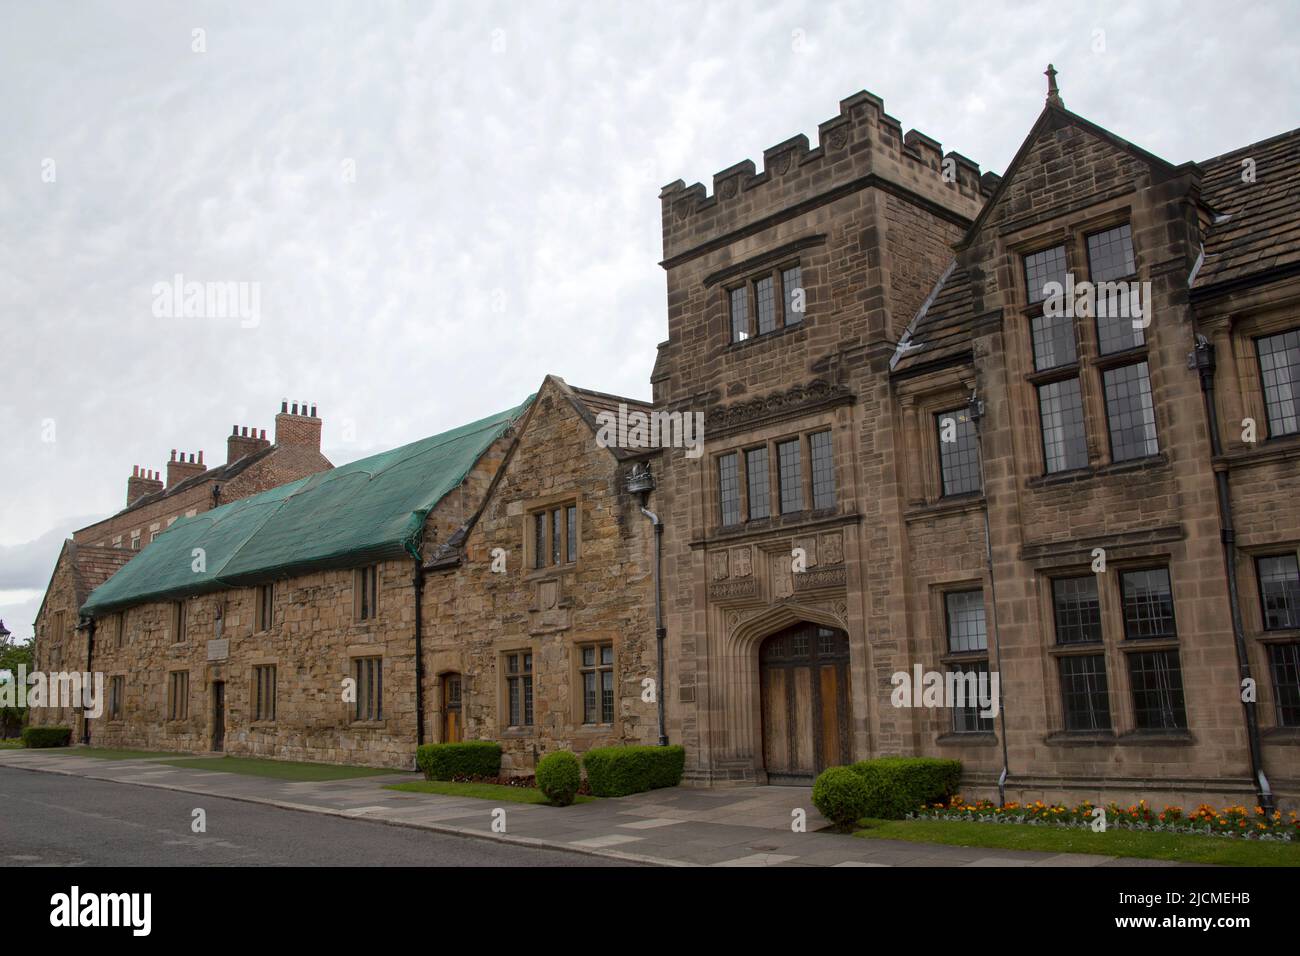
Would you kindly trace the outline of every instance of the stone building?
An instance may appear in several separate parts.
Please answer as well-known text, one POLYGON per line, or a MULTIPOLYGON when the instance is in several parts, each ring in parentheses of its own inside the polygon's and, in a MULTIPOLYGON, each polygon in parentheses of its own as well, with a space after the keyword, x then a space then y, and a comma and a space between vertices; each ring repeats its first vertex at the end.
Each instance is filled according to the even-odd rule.
POLYGON ((94 592, 80 610, 87 619, 88 670, 105 673, 108 701, 102 717, 86 721, 86 738, 98 745, 168 750, 209 751, 394 766, 410 765, 420 730, 418 596, 424 555, 466 523, 499 465, 521 407, 412 444, 307 477, 178 521, 94 592))
MULTIPOLYGON (((235 425, 227 441, 226 463, 209 468, 203 461, 204 454, 172 450, 163 481, 158 471, 135 465, 127 483, 126 507, 112 516, 74 532, 62 548, 34 624, 36 643, 36 668, 43 671, 84 670, 86 661, 86 634, 79 611, 91 592, 178 520, 333 467, 320 451, 322 424, 313 405, 284 402, 275 420, 274 444, 266 438, 266 430, 235 425)), ((39 717, 47 723, 77 725, 80 716, 66 708, 47 710, 39 717)))
POLYGON ((707 408, 709 452, 700 463, 666 452, 671 736, 688 745, 688 775, 703 782, 805 779, 827 765, 883 754, 924 754, 961 758, 967 793, 1024 798, 1294 803, 1300 791, 1300 575, 1297 571, 1300 341, 1300 130, 1203 163, 1168 164, 1065 109, 1049 69, 1049 101, 1001 180, 914 132, 904 135, 874 96, 858 94, 821 128, 817 150, 799 138, 765 151, 763 173, 747 161, 715 175, 713 194, 675 182, 662 193, 670 329, 654 371, 655 406, 707 408), (928 674, 1001 684, 986 708, 946 697, 919 707, 895 692, 928 674))
MULTIPOLYGON (((206 751, 408 767, 423 740, 498 739, 505 743, 507 771, 528 773, 546 750, 657 741, 660 731, 653 687, 658 682, 650 557, 653 526, 625 486, 631 468, 658 455, 656 450, 627 450, 599 440, 599 415, 650 410, 645 403, 575 388, 549 376, 533 399, 509 412, 180 521, 81 606, 90 620, 91 667, 107 676, 106 713, 89 721, 88 736, 96 745, 206 751), (203 549, 205 568, 193 567, 195 549, 203 549)), ((38 719, 48 724, 67 715, 43 710, 38 719)))
POLYGON ((177 520, 333 467, 321 453, 321 422, 314 405, 285 401, 275 418, 274 442, 267 439, 266 430, 235 425, 227 439, 226 463, 209 468, 203 462, 204 451, 192 452, 172 450, 164 481, 159 472, 135 465, 127 484, 126 508, 110 517, 73 533, 76 543, 140 550, 177 520))
POLYGON ((96 742, 408 766, 419 742, 476 738, 502 741, 507 772, 528 773, 543 752, 620 743, 683 743, 691 784, 802 783, 826 766, 890 754, 958 757, 967 795, 1039 799, 1295 804, 1300 794, 1300 390, 1300 130, 1203 162, 1167 163, 1065 108, 1049 68, 1049 99, 1002 178, 888 116, 879 97, 859 92, 820 128, 816 148, 800 135, 715 175, 712 191, 675 181, 661 192, 668 331, 652 371, 653 404, 582 390, 548 376, 532 399, 496 417, 181 521, 94 592, 80 610, 93 622, 93 659, 119 688, 111 714, 91 725, 96 742), (699 415, 705 442, 654 441, 604 424, 627 417, 688 423, 699 415), (207 549, 208 571, 186 570, 194 547, 207 549), (235 533, 260 514, 251 543, 235 533))
POLYGON ((816 149, 802 135, 765 151, 761 175, 749 160, 714 175, 713 196, 679 181, 662 190, 664 258, 668 289, 668 340, 662 343, 652 377, 655 406, 706 411, 707 454, 692 461, 680 450, 666 451, 663 472, 671 698, 677 706, 671 736, 688 746, 688 777, 708 783, 808 780, 817 769, 874 754, 913 752, 909 715, 878 706, 874 689, 894 671, 893 652, 903 650, 908 622, 897 563, 904 536, 898 470, 906 453, 894 420, 887 364, 909 318, 918 311, 997 179, 919 132, 904 132, 877 97, 864 92, 840 103, 840 115, 820 125, 816 149), (793 573, 795 548, 803 553, 803 573, 793 573))
POLYGON ((479 508, 465 528, 436 552, 428 566, 424 611, 427 695, 433 704, 428 740, 491 739, 503 743, 505 770, 530 773, 538 757, 558 748, 581 753, 593 746, 655 743, 659 737, 653 581, 653 526, 625 485, 632 467, 659 454, 602 444, 597 415, 651 411, 645 403, 571 387, 549 375, 517 428, 517 435, 479 508))

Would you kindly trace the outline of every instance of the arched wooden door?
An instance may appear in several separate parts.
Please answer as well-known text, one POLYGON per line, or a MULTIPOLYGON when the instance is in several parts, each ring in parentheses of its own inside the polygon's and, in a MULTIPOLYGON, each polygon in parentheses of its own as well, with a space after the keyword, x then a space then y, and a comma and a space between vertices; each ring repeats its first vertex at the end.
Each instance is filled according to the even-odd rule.
POLYGON ((445 743, 461 742, 463 733, 462 712, 462 688, 461 675, 457 673, 449 673, 442 676, 442 701, 443 731, 441 740, 445 743))
POLYGON ((848 662, 849 650, 847 634, 842 631, 803 622, 766 638, 759 651, 763 752, 769 782, 805 785, 826 767, 850 763, 848 662))

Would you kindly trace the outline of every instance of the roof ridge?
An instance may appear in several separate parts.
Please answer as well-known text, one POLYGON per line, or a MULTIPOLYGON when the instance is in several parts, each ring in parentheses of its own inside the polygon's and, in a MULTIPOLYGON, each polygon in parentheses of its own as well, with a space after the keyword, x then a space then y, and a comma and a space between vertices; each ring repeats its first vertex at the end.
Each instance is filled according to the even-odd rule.
POLYGON ((626 396, 581 387, 572 385, 568 385, 570 389, 578 393, 594 396, 618 400, 623 402, 632 403, 649 406, 653 406, 653 399, 649 400, 638 399, 626 396))
POLYGON ((1300 126, 1252 143, 1237 147, 1203 160, 1196 161, 1197 166, 1203 167, 1223 161, 1230 157, 1247 150, 1257 149, 1268 146, 1292 137, 1300 137, 1300 126))

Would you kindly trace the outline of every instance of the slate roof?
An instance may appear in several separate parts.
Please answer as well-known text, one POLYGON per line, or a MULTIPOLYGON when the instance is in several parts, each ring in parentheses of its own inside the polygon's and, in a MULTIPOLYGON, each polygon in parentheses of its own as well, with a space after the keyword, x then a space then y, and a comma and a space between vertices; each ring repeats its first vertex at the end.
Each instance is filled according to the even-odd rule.
POLYGON ((1203 169, 1202 199, 1219 217, 1210 228, 1204 244, 1206 254, 1193 284, 1193 290, 1242 278, 1280 266, 1300 264, 1300 129, 1296 129, 1197 164, 1203 169), (1255 182, 1243 182, 1244 159, 1254 160, 1255 182))
MULTIPOLYGON (((1279 266, 1300 266, 1300 128, 1197 164, 1203 170, 1202 199, 1217 215, 1205 239, 1205 255, 1192 289, 1249 277, 1279 266), (1256 182, 1242 182, 1242 159, 1255 159, 1256 182)), ((900 375, 936 361, 957 356, 968 350, 975 311, 969 274, 954 260, 939 278, 929 298, 907 328, 890 363, 893 374, 900 375)))
POLYGON ((940 278, 932 292, 905 332, 891 361, 891 369, 894 374, 899 374, 920 365, 962 354, 969 350, 971 327, 974 317, 973 297, 969 274, 953 260, 940 278))

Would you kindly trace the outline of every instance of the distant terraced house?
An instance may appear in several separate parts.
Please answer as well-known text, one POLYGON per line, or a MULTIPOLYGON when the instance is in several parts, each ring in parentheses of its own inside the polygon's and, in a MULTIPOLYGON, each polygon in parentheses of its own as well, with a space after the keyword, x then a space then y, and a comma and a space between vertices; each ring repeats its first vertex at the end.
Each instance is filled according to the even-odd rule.
POLYGON ((959 757, 968 796, 1296 805, 1300 784, 1300 129, 1200 162, 1170 163, 1065 109, 1051 69, 1047 102, 1002 178, 898 123, 872 93, 855 94, 819 130, 816 148, 799 135, 715 175, 712 191, 675 181, 661 192, 668 331, 652 370, 652 404, 574 388, 550 375, 530 400, 495 417, 182 520, 90 594, 79 610, 93 636, 91 660, 120 690, 87 731, 94 742, 411 766, 417 743, 473 738, 502 741, 508 772, 528 773, 543 752, 621 742, 685 744, 690 784, 804 783, 826 766, 892 753, 959 757), (705 415, 703 455, 698 448, 606 447, 597 424, 620 409, 705 415), (1000 705, 894 706, 897 674, 999 675, 1000 705), (1043 307, 1056 285, 1142 289, 1139 311, 1043 307), (195 547, 206 553, 206 572, 190 570, 195 547))
MULTIPOLYGON (((320 451, 322 423, 313 405, 285 401, 275 419, 272 443, 262 428, 235 425, 227 439, 226 463, 208 468, 202 454, 172 449, 165 476, 147 467, 134 466, 128 479, 125 509, 74 532, 62 547, 34 624, 37 668, 46 671, 83 670, 87 662, 90 619, 80 612, 91 592, 179 520, 332 467, 320 451)), ((34 720, 73 726, 80 740, 86 730, 79 711, 63 708, 34 713, 34 720)))

